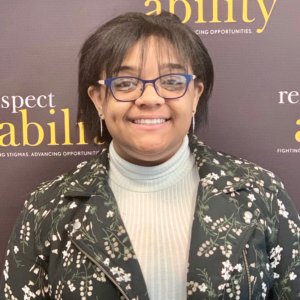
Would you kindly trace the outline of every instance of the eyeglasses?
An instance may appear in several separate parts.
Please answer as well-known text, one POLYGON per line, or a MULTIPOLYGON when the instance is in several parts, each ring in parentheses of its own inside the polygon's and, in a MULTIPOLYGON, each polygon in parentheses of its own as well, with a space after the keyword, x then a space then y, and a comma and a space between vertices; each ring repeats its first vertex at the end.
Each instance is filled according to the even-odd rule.
POLYGON ((169 74, 163 75, 151 80, 146 80, 136 77, 128 76, 124 76, 108 78, 104 80, 99 80, 98 83, 104 85, 108 86, 114 98, 118 101, 127 102, 134 101, 141 97, 145 89, 145 85, 148 83, 152 84, 157 94, 161 97, 165 99, 176 99, 184 96, 187 90, 189 82, 196 78, 196 75, 175 73, 176 74, 169 74))

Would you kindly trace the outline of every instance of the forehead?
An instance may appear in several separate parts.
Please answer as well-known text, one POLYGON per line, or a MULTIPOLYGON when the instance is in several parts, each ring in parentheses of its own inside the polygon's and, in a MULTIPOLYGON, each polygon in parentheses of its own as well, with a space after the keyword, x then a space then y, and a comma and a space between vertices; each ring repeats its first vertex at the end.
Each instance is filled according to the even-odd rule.
POLYGON ((132 46, 128 50, 125 55, 120 67, 120 71, 127 69, 134 69, 140 73, 142 73, 144 69, 154 68, 158 68, 159 71, 164 71, 164 69, 179 69, 182 71, 186 71, 190 68, 189 64, 183 57, 179 50, 174 47, 170 42, 164 39, 154 37, 150 37, 145 40, 141 40, 137 42, 132 46))

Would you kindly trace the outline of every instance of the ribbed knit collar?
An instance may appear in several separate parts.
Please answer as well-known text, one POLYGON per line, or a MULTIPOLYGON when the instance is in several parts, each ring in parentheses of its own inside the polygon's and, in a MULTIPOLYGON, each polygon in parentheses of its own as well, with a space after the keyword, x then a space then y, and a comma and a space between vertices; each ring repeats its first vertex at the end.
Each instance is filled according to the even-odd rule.
POLYGON ((128 190, 139 192, 144 192, 157 191, 169 187, 185 176, 195 166, 194 157, 190 151, 188 138, 187 135, 184 139, 182 144, 178 150, 168 161, 156 166, 141 166, 130 163, 119 156, 115 150, 112 142, 109 147, 110 162, 109 177, 114 183, 128 190))

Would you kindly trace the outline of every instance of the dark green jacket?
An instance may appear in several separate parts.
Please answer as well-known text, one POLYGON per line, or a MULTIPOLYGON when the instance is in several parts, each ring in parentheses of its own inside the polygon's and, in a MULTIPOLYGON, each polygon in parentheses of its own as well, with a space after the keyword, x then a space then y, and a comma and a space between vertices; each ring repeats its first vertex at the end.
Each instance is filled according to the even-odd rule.
MULTIPOLYGON (((119 299, 144 300, 149 299, 141 270, 118 210, 116 201, 108 183, 108 169, 109 163, 107 147, 94 159, 80 164, 75 172, 63 175, 41 185, 26 202, 10 239, 0 290, 0 299, 119 299)), ((246 161, 216 152, 193 137, 190 146, 199 170, 200 180, 192 230, 187 278, 187 299, 294 299, 300 299, 300 246, 299 242, 300 226, 299 217, 281 183, 272 173, 246 161)))

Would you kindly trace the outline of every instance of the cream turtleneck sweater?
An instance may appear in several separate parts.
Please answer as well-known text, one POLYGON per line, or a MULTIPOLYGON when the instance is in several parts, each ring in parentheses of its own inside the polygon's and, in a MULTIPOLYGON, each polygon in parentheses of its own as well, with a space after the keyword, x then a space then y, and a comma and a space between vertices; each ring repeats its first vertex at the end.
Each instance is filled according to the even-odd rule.
POLYGON ((141 268, 151 300, 182 300, 186 298, 187 267, 192 224, 199 178, 193 155, 191 154, 188 143, 188 137, 185 137, 182 145, 175 155, 166 162, 157 166, 146 167, 132 164, 124 160, 116 153, 112 142, 109 149, 110 157, 109 184, 115 196, 121 215, 141 268))

